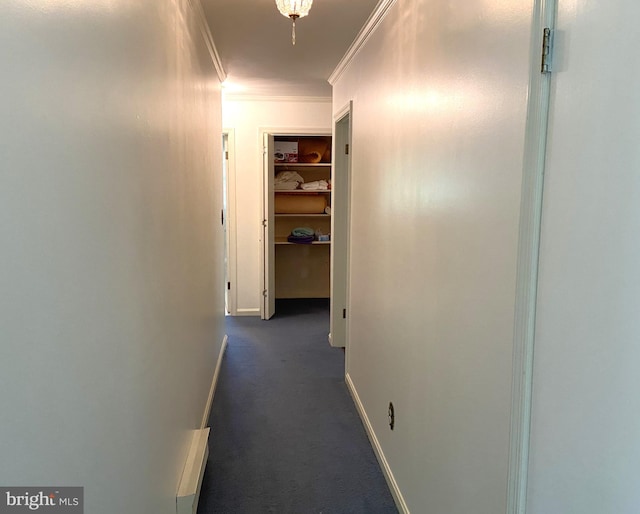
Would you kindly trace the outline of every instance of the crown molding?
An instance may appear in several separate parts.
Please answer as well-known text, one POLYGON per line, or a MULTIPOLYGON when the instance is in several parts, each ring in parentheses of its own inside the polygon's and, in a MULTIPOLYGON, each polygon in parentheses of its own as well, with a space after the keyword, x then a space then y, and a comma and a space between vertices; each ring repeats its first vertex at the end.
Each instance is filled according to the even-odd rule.
POLYGON ((376 7, 361 30, 360 31, 351 45, 328 79, 328 82, 333 86, 352 61, 356 55, 366 42, 372 35, 383 20, 391 7, 395 4, 396 0, 380 0, 376 7))
POLYGON ((315 103, 332 103, 332 97, 310 96, 277 96, 247 95, 240 93, 223 93, 223 99, 230 101, 262 102, 292 102, 315 103))
POLYGON ((196 16, 201 32, 215 68, 220 82, 222 83, 227 77, 215 45, 202 5, 200 0, 188 0, 196 16))

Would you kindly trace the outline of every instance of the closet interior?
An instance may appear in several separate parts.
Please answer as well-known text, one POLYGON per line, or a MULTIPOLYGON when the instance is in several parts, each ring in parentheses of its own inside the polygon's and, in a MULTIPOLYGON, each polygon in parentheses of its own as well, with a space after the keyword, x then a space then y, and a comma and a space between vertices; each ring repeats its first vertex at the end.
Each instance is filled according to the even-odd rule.
POLYGON ((312 298, 330 298, 331 192, 331 135, 314 135, 275 135, 273 139, 273 169, 271 178, 273 183, 270 211, 273 215, 273 240, 267 243, 273 246, 275 299, 312 298))

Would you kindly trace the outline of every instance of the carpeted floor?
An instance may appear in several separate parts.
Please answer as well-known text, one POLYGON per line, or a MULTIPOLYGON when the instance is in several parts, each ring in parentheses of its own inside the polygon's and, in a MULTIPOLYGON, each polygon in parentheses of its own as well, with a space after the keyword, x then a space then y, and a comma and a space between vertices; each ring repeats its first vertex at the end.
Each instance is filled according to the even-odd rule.
POLYGON ((329 317, 328 302, 324 300, 278 301, 275 318, 267 322, 253 317, 227 318, 228 344, 211 413, 210 455, 203 482, 198 514, 254 514, 267 513, 290 514, 373 514, 398 513, 344 381, 344 352, 328 345, 329 317))

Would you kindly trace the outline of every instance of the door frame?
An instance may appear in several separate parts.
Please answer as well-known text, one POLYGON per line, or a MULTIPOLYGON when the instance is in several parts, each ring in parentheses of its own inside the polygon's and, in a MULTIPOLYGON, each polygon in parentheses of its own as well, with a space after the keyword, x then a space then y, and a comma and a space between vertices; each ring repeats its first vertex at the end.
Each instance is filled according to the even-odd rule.
POLYGON ((335 347, 347 347, 348 339, 349 288, 350 274, 350 236, 351 220, 350 211, 351 201, 352 123, 353 103, 351 101, 334 115, 334 127, 332 155, 333 159, 332 174, 332 208, 331 231, 332 235, 331 256, 331 281, 330 324, 329 343, 335 347), (348 154, 344 149, 346 144, 349 149, 348 154))
POLYGON ((270 157, 274 150, 274 135, 270 133, 263 133, 262 138, 262 160, 263 164, 262 199, 262 230, 261 234, 262 248, 261 257, 262 261, 261 272, 262 281, 261 294, 261 319, 268 320, 275 314, 275 257, 274 234, 275 221, 274 206, 272 199, 274 194, 274 181, 275 169, 274 160, 270 157))
POLYGON ((259 136, 260 160, 263 164, 261 200, 260 238, 261 250, 261 280, 259 292, 260 302, 260 313, 261 319, 266 320, 271 317, 270 309, 271 301, 275 299, 275 290, 269 287, 270 277, 275 277, 275 259, 267 259, 269 249, 267 245, 273 246, 273 241, 269 241, 268 235, 270 227, 273 223, 273 218, 270 214, 270 210, 273 206, 268 204, 267 199, 269 189, 273 189, 274 178, 272 168, 268 163, 267 157, 270 150, 265 146, 266 137, 309 135, 332 135, 331 128, 319 128, 307 127, 303 128, 289 127, 259 127, 259 136))
POLYGON ((530 71, 522 182, 516 282, 515 311, 513 349, 512 394, 510 444, 507 501, 507 514, 525 514, 528 483, 529 453, 533 387, 533 372, 540 236, 542 219, 542 204, 551 86, 551 73, 541 73, 540 64, 543 28, 555 29, 556 0, 535 0, 533 9, 530 54, 530 71))

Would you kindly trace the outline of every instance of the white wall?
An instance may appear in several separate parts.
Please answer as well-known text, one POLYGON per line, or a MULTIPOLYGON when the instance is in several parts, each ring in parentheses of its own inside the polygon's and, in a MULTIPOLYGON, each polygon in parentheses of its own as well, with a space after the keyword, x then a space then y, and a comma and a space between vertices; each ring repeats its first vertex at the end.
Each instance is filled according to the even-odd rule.
POLYGON ((223 335, 221 229, 219 225, 221 153, 215 144, 221 137, 220 85, 190 4, 182 0, 99 0, 26 2, 11 0, 0 3, 0 60, 3 66, 0 88, 0 239, 3 245, 0 254, 0 412, 0 482, 4 485, 84 485, 88 513, 175 513, 175 497, 192 429, 199 428, 223 335))
MULTIPOLYGON (((223 127, 235 130, 236 196, 237 258, 235 284, 236 289, 237 315, 260 315, 261 262, 262 212, 263 151, 260 136, 260 129, 323 129, 330 132, 332 123, 330 100, 300 98, 264 99, 234 97, 233 99, 225 98, 223 105, 223 127)), ((234 280, 232 276, 232 288, 234 280)))
POLYGON ((401 494, 410 512, 496 514, 506 511, 516 262, 529 61, 529 47, 533 2, 398 0, 375 32, 334 85, 334 113, 353 99, 351 267, 348 372, 401 494), (387 402, 395 405, 396 425, 393 433, 387 425, 387 402))
POLYGON ((640 371, 640 172, 640 106, 637 95, 640 73, 637 58, 640 35, 637 29, 638 4, 629 0, 612 3, 599 0, 559 2, 552 84, 552 105, 544 196, 534 371, 534 388, 528 513, 634 514, 640 511, 640 371))

